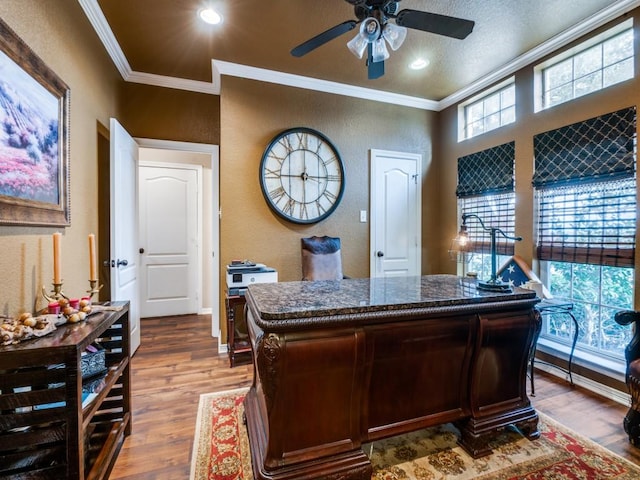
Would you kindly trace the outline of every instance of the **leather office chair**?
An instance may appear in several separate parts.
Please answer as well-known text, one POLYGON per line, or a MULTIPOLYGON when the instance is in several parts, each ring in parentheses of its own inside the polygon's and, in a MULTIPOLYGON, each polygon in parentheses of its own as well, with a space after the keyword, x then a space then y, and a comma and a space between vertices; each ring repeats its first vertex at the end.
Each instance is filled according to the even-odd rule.
POLYGON ((342 268, 341 245, 340 238, 325 236, 320 237, 316 236, 305 238, 301 238, 302 270, 302 280, 339 280, 345 278, 343 274, 342 268))
POLYGON ((624 326, 634 323, 634 334, 630 342, 625 349, 625 356, 627 365, 626 370, 626 384, 631 396, 631 406, 623 422, 624 431, 628 434, 630 442, 636 447, 640 447, 640 311, 623 311, 616 313, 614 318, 617 323, 624 326))

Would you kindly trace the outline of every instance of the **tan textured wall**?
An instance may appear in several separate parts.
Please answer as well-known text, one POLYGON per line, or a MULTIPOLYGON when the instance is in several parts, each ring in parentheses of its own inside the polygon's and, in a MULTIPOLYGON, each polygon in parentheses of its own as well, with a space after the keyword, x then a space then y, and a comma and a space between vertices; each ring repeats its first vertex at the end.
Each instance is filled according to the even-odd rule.
POLYGON ((116 102, 119 76, 90 25, 77 1, 7 0, 1 0, 0 5, 0 16, 35 52, 53 70, 67 83, 71 91, 71 114, 70 121, 71 227, 64 228, 0 226, 0 291, 0 314, 13 315, 26 310, 33 310, 43 284, 50 288, 52 279, 52 232, 63 231, 62 245, 64 290, 71 295, 79 295, 88 288, 88 233, 97 232, 97 122, 107 125, 110 116, 116 115, 116 102))
POLYGON ((220 145, 220 96, 140 84, 123 82, 121 91, 120 116, 121 123, 133 137, 137 137, 220 145))
MULTIPOLYGON (((523 242, 516 242, 516 253, 535 268, 534 207, 533 189, 531 184, 534 167, 533 135, 627 107, 640 104, 640 78, 637 73, 634 79, 534 114, 533 65, 519 70, 515 75, 517 107, 517 119, 515 123, 463 142, 457 142, 457 106, 453 106, 440 113, 439 123, 442 133, 440 137, 437 166, 441 180, 442 215, 441 246, 447 245, 456 234, 460 221, 457 217, 457 206, 455 192, 457 180, 457 159, 462 156, 515 140, 516 156, 516 234, 523 237, 523 242)), ((640 52, 638 29, 639 9, 634 10, 636 35, 636 52, 640 52)), ((455 263, 446 263, 441 266, 443 271, 455 272, 455 263)), ((640 281, 636 281, 636 305, 640 307, 639 288, 640 281)), ((636 72, 640 71, 640 55, 636 55, 636 72)), ((636 278, 640 278, 638 274, 638 255, 636 261, 636 278)), ((605 30, 606 26, 594 33, 605 30)))
MULTIPOLYGON (((222 208, 221 231, 221 292, 225 289, 224 268, 233 259, 250 259, 277 268, 280 281, 299 280, 301 276, 300 237, 328 234, 342 238, 344 272, 351 277, 367 277, 369 273, 369 223, 359 223, 359 210, 369 210, 369 149, 380 149, 419 153, 423 155, 423 168, 426 175, 423 203, 429 202, 432 182, 429 177, 432 158, 433 113, 415 109, 223 76, 221 100, 221 204, 222 208), (311 127, 325 134, 340 151, 345 166, 346 188, 341 204, 328 219, 314 225, 296 225, 280 219, 268 207, 262 195, 259 182, 259 166, 263 151, 273 137, 281 131, 296 126, 311 127)), ((427 230, 423 234, 424 250, 429 250, 431 238, 427 230)), ((424 262, 429 263, 429 256, 423 252, 424 262)), ((429 206, 423 204, 423 212, 429 212, 429 206)))

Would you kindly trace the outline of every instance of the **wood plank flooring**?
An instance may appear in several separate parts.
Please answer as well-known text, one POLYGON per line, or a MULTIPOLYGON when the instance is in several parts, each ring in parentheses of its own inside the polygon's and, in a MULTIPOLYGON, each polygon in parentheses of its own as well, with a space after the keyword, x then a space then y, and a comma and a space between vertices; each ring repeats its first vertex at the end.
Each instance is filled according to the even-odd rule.
MULTIPOLYGON (((227 354, 218 354, 217 341, 210 336, 210 316, 185 316, 142 319, 142 343, 132 360, 133 433, 126 440, 110 477, 111 480, 185 480, 189 478, 190 464, 199 395, 203 393, 226 390, 250 385, 253 374, 252 367, 248 365, 230 368, 227 354)), ((531 398, 535 408, 563 424, 640 466, 640 450, 630 445, 622 427, 622 420, 627 410, 625 406, 603 398, 579 387, 571 388, 567 382, 544 372, 536 371, 536 396, 531 398)))

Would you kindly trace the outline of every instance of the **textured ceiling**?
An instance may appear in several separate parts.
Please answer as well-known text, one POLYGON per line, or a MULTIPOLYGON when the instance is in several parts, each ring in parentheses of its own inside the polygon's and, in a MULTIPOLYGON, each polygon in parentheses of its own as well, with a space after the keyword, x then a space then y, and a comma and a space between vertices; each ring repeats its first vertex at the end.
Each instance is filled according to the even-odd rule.
POLYGON ((544 42, 618 2, 614 0, 401 0, 400 10, 409 8, 475 20, 475 30, 463 41, 410 29, 405 44, 385 62, 386 74, 381 78, 368 81, 365 61, 355 58, 345 46, 357 30, 345 34, 300 58, 292 57, 289 52, 295 46, 341 22, 355 18, 352 5, 344 0, 208 0, 224 15, 224 24, 213 27, 205 25, 196 17, 205 0, 98 0, 99 5, 133 71, 208 82, 212 80, 211 63, 213 59, 439 101, 491 73, 544 42), (417 56, 428 58, 431 64, 423 71, 410 71, 406 66, 417 56))

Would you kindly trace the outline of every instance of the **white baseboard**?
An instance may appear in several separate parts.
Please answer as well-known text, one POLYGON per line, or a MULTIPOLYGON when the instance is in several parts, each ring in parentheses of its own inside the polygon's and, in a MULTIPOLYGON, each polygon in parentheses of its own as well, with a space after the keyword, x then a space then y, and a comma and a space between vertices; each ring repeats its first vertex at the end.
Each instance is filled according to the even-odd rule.
MULTIPOLYGON (((582 387, 606 398, 626 406, 629 406, 631 401, 629 394, 607 386, 577 374, 573 372, 572 376, 574 384, 582 387)), ((557 377, 565 379, 568 381, 568 374, 552 366, 541 363, 535 363, 535 368, 541 370, 557 377)))

